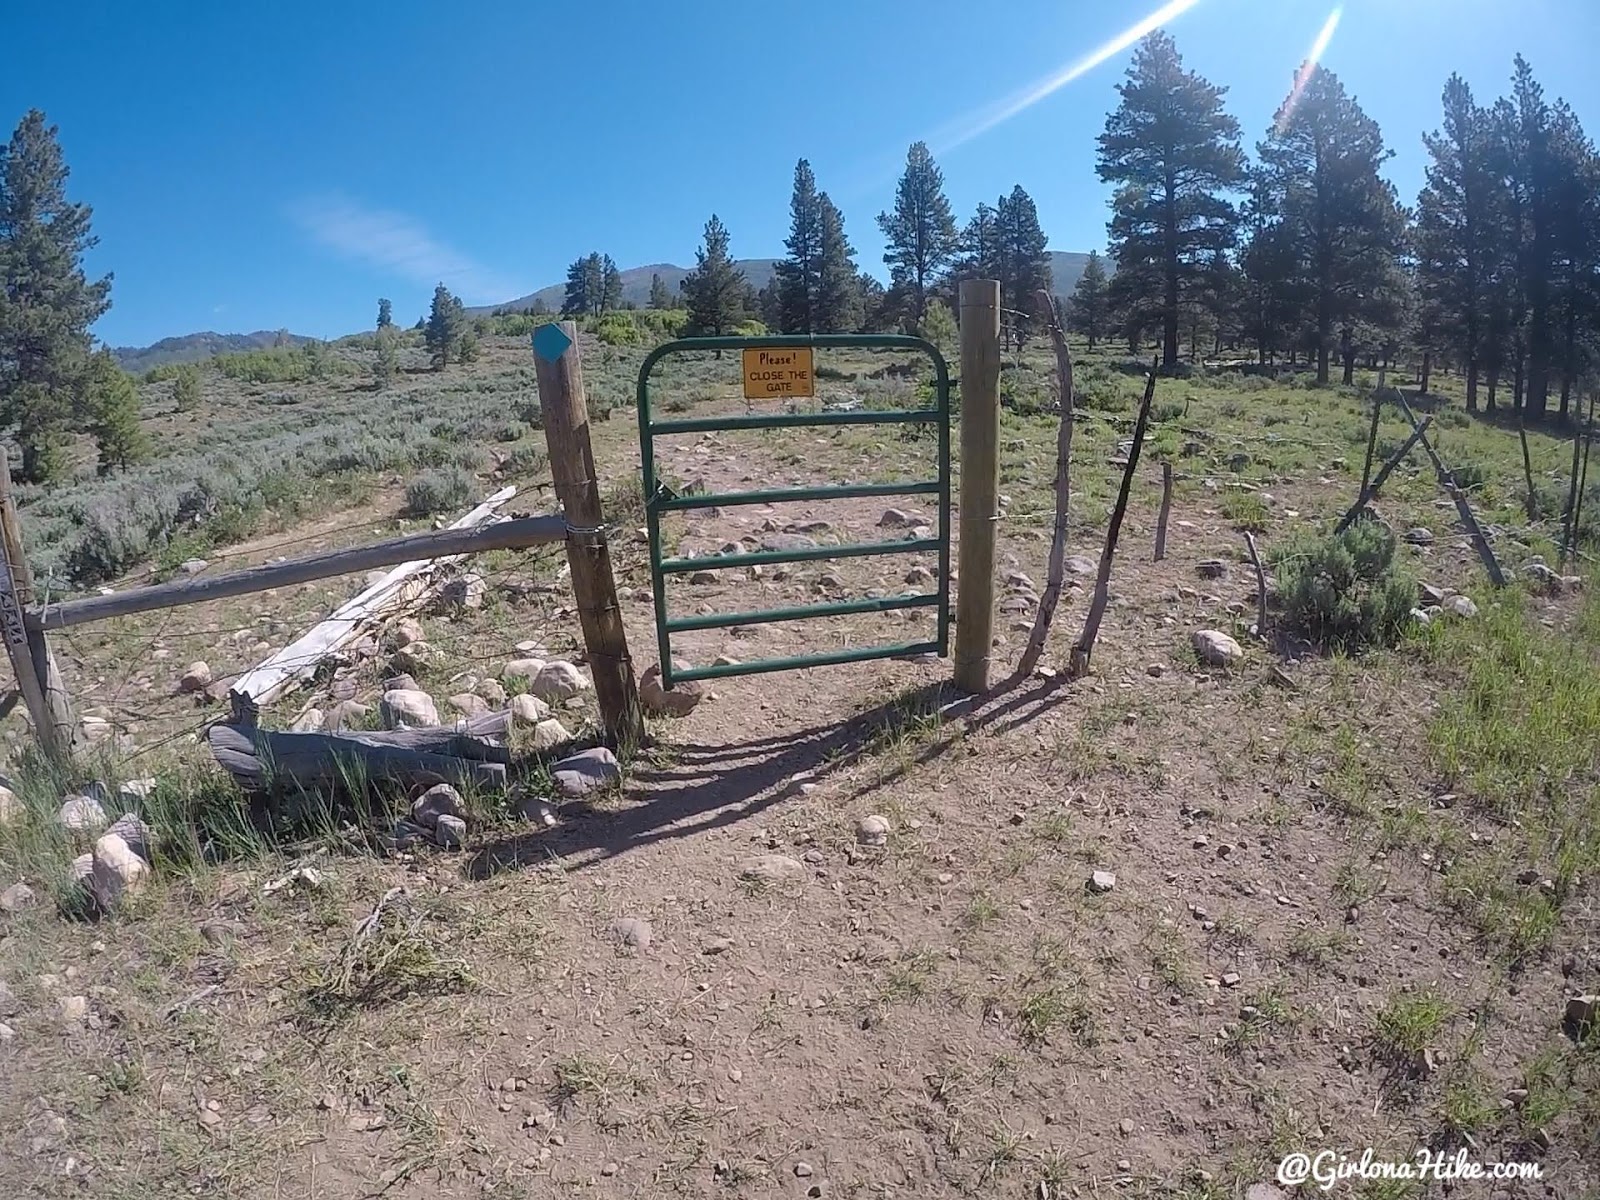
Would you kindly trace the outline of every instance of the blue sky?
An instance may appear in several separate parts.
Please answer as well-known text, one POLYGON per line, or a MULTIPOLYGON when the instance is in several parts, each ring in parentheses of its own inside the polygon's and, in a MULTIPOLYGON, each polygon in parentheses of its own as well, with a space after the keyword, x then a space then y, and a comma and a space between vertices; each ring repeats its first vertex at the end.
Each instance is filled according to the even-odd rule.
MULTIPOLYGON (((397 320, 414 321, 441 277, 471 304, 501 301, 559 280, 571 258, 596 248, 626 267, 660 260, 689 264, 707 215, 720 213, 738 256, 781 255, 793 162, 805 155, 842 210, 861 263, 882 274, 875 214, 887 205, 908 142, 929 140, 960 216, 1019 182, 1034 196, 1053 249, 1103 247, 1106 190, 1094 177, 1094 143, 1130 52, 1116 53, 1050 92, 1047 86, 1162 6, 1162 0, 1011 0, 991 4, 815 0, 805 3, 523 3, 251 4, 17 1, 7 12, 0 56, 0 121, 8 128, 32 105, 61 127, 74 197, 92 203, 100 242, 90 268, 115 273, 114 307, 96 330, 110 344, 140 344, 175 333, 279 328, 328 337, 369 327, 379 294, 393 298, 397 320)), ((1562 95, 1600 132, 1600 82, 1589 63, 1600 35, 1597 0, 1347 0, 1324 59, 1380 123, 1395 154, 1389 172, 1409 202, 1422 179, 1421 133, 1438 125, 1438 93, 1451 70, 1462 72, 1483 100, 1501 93, 1520 48, 1552 97, 1562 95)), ((1263 133, 1336 0, 1197 0, 1167 23, 1189 65, 1224 85, 1251 147, 1263 133)))

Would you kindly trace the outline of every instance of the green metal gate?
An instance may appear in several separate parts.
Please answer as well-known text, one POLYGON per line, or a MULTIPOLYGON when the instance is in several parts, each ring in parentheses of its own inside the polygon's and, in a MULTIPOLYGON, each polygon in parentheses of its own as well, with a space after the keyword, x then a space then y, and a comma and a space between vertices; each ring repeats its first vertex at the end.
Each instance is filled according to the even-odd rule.
POLYGON ((637 386, 637 404, 659 660, 664 684, 928 653, 947 655, 950 619, 950 412, 948 366, 938 349, 925 339, 900 335, 842 335, 684 338, 657 346, 641 364, 637 386), (928 355, 934 367, 936 402, 933 408, 769 413, 656 421, 650 405, 649 376, 656 363, 668 355, 682 352, 798 348, 906 349, 928 355), (657 477, 653 439, 662 435, 746 430, 893 424, 933 424, 937 439, 938 475, 932 480, 781 488, 732 493, 677 495, 657 477), (938 527, 933 538, 745 552, 693 558, 662 558, 660 524, 663 513, 703 508, 831 499, 935 494, 938 507, 938 527), (857 599, 797 607, 667 618, 666 577, 686 572, 929 551, 938 551, 937 590, 908 596, 857 599), (674 633, 821 617, 893 611, 935 606, 937 625, 935 640, 863 647, 815 654, 673 670, 670 636, 674 633))

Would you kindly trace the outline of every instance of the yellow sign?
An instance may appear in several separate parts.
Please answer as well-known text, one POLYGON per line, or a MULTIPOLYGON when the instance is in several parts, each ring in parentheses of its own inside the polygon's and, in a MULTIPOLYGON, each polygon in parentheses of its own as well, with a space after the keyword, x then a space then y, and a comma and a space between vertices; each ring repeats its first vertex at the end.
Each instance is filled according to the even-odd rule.
POLYGON ((813 350, 809 347, 792 348, 744 349, 742 355, 745 398, 750 399, 785 397, 810 397, 814 395, 813 370, 813 350))

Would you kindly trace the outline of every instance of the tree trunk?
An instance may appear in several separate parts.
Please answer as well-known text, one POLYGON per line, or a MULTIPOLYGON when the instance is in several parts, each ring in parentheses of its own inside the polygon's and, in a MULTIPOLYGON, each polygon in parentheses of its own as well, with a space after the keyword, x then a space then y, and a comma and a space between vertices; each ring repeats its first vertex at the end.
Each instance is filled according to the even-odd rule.
POLYGON ((1467 362, 1466 391, 1466 404, 1468 412, 1476 412, 1478 408, 1478 364, 1475 357, 1469 357, 1467 362))
POLYGON ((1419 395, 1424 396, 1428 395, 1431 370, 1431 351, 1425 350, 1421 367, 1419 395))
POLYGON ((1489 367, 1487 381, 1486 411, 1495 412, 1497 408, 1496 398, 1499 375, 1499 366, 1496 364, 1489 367))
POLYGON ((1327 384, 1330 379, 1329 365, 1330 355, 1328 347, 1324 344, 1318 344, 1316 355, 1316 383, 1321 384, 1327 384))
POLYGON ((1524 388, 1526 380, 1527 357, 1519 353, 1514 364, 1513 391, 1513 408, 1518 411, 1529 412, 1524 403, 1524 388))
POLYGON ((1176 366, 1179 356, 1179 280, 1175 200, 1176 182, 1169 166, 1165 189, 1164 299, 1162 365, 1164 370, 1171 370, 1176 366))
POLYGON ((1572 380, 1570 374, 1563 373, 1559 404, 1559 414, 1563 421, 1568 418, 1572 380))
POLYGON ((1342 362, 1342 383, 1347 387, 1353 385, 1353 373, 1355 361, 1355 351, 1350 330, 1347 326, 1341 331, 1340 346, 1340 351, 1342 362))

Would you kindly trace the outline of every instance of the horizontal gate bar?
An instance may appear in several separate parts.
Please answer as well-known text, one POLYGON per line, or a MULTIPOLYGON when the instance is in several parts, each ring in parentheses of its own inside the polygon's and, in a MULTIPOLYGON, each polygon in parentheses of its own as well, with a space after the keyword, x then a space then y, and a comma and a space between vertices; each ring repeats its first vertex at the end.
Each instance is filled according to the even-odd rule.
POLYGON ((757 429, 860 425, 930 423, 943 421, 946 415, 938 409, 917 409, 913 410, 866 410, 846 412, 833 411, 716 417, 666 421, 651 421, 646 429, 650 436, 757 429))
POLYGON ((735 568, 752 565, 764 565, 893 554, 925 552, 940 549, 941 541, 937 538, 902 541, 819 546, 793 550, 758 551, 749 553, 708 555, 704 557, 663 559, 657 569, 663 574, 735 568))
POLYGON ((653 507, 659 511, 675 511, 716 506, 721 507, 828 499, 837 499, 938 493, 941 482, 934 480, 917 482, 815 486, 732 493, 708 493, 654 500, 653 507))
POLYGON ((938 641, 923 642, 862 648, 802 656, 769 659, 693 668, 686 670, 673 670, 668 684, 793 669, 852 663, 887 658, 909 657, 915 655, 942 652, 938 641))
POLYGON ((409 562, 491 550, 518 548, 564 540, 568 531, 564 516, 557 515, 513 519, 471 528, 428 532, 278 563, 271 563, 215 576, 192 578, 115 593, 53 603, 28 612, 28 620, 46 631, 109 618, 227 598, 409 562))
POLYGON ((721 614, 715 613, 667 620, 666 627, 670 633, 835 616, 894 611, 936 605, 940 599, 939 593, 922 593, 914 595, 883 598, 873 598, 767 610, 758 610, 721 614))

